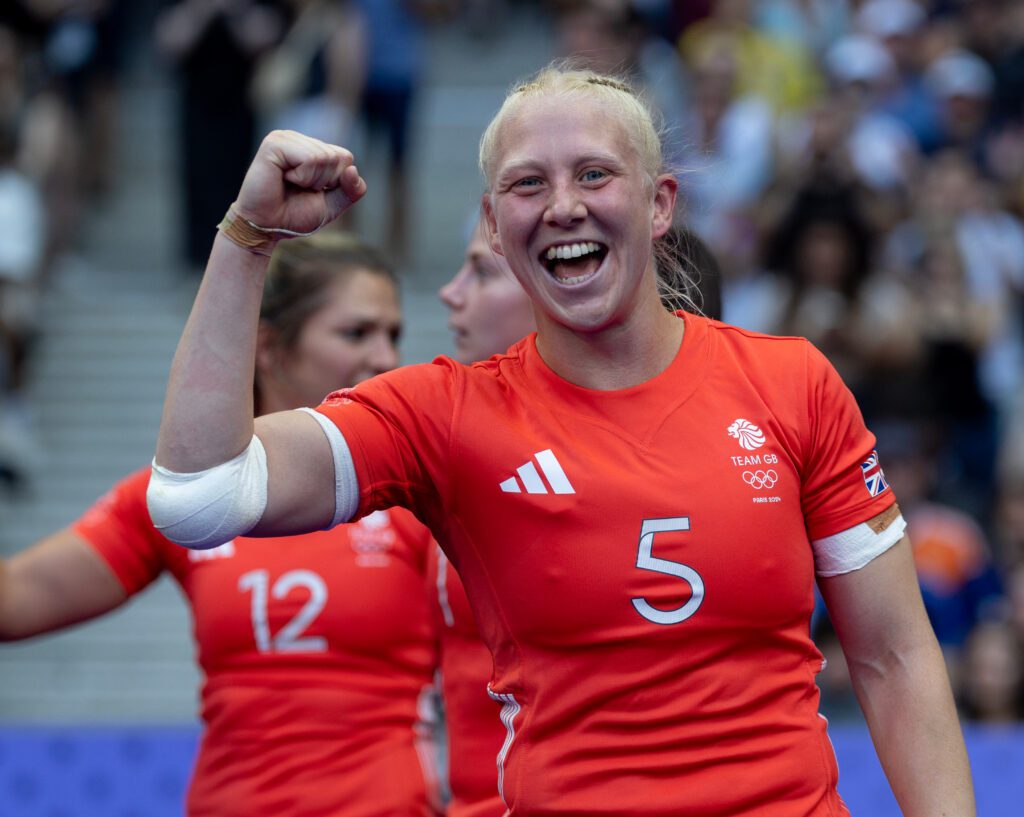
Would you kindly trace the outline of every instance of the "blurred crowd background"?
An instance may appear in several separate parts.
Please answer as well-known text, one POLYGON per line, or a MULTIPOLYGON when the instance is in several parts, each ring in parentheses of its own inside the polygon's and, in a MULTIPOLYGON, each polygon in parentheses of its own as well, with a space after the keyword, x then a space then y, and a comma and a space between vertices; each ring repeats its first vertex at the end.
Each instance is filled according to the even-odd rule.
MULTIPOLYGON (((407 360, 449 351, 440 312, 423 305, 459 263, 460 232, 478 193, 471 145, 500 100, 502 87, 559 55, 632 76, 662 111, 671 163, 681 179, 680 220, 707 240, 722 265, 723 320, 758 331, 807 336, 829 356, 857 397, 877 438, 882 465, 908 520, 926 606, 948 659, 962 716, 971 721, 1002 723, 1024 718, 1024 3, 1007 0, 409 0, 143 0, 5 0, 0 9, 0 494, 7 523, 27 506, 52 508, 38 525, 50 531, 71 520, 71 509, 44 496, 59 480, 61 454, 47 424, 74 423, 73 409, 56 419, 43 406, 55 400, 37 386, 50 335, 63 331, 62 311, 51 307, 69 276, 85 289, 105 280, 90 249, 117 211, 115 236, 174 270, 164 302, 178 328, 212 240, 213 227, 231 202, 261 134, 271 127, 291 127, 348 146, 371 157, 379 204, 354 212, 348 225, 380 242, 404 268, 410 329, 407 360), (113 203, 138 181, 147 153, 126 121, 127 101, 151 91, 167 126, 168 184, 145 192, 167 203, 153 219, 170 232, 157 251, 145 247, 146 210, 137 224, 113 203), (470 131, 460 162, 431 153, 428 122, 447 119, 470 131), (447 196, 444 230, 432 228, 429 211, 447 196)), ((824 613, 815 621, 815 636, 830 662, 820 681, 829 716, 857 718, 841 655, 824 613)), ((124 468, 89 485, 77 510, 151 453, 141 445, 124 468)), ((0 551, 26 546, 29 527, 0 524, 0 551)), ((154 365, 161 381, 169 361, 169 348, 154 365)))

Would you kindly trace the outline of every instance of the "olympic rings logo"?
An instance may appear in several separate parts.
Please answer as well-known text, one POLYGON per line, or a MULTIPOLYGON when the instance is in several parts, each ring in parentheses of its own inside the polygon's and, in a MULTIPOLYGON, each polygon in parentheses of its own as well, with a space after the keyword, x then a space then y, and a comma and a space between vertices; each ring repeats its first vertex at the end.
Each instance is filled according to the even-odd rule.
POLYGON ((759 470, 755 472, 747 471, 743 472, 742 477, 745 483, 757 490, 764 488, 770 488, 774 487, 778 480, 778 474, 772 469, 765 471, 759 470))

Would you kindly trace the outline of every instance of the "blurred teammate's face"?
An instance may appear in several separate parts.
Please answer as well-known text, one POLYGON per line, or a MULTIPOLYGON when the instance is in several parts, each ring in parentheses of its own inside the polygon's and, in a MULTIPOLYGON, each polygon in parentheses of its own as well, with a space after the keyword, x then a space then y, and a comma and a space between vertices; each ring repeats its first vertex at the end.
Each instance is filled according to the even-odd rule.
POLYGON ((392 282, 385 276, 362 270, 352 273, 328 287, 326 303, 308 318, 291 349, 274 348, 272 339, 262 348, 257 360, 261 398, 266 411, 316 405, 330 392, 340 388, 352 386, 368 378, 397 366, 399 361, 397 344, 401 333, 402 319, 397 292, 392 282))
POLYGON ((465 251, 464 262, 454 277, 439 290, 439 297, 449 310, 449 326, 453 332, 457 359, 465 365, 503 352, 534 329, 534 320, 530 299, 516 280, 503 257, 494 252, 487 243, 482 230, 482 225, 478 224, 465 251))
POLYGON ((559 324, 578 332, 599 331, 628 320, 641 298, 657 299, 651 241, 669 228, 675 196, 675 179, 666 175, 653 180, 645 170, 617 109, 584 93, 540 96, 523 100, 503 124, 497 142, 492 188, 485 200, 489 236, 494 249, 504 255, 518 280, 534 302, 538 322, 559 324))

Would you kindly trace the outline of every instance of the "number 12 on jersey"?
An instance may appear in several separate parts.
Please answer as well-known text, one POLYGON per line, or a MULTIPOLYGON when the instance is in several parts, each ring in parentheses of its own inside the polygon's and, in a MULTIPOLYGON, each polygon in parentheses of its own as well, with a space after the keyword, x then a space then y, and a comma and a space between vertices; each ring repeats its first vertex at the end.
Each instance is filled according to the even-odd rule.
POLYGON ((256 646, 260 653, 327 652, 327 640, 322 636, 304 635, 306 628, 315 620, 326 604, 328 596, 327 586, 322 577, 312 571, 299 569, 286 572, 270 586, 268 570, 253 570, 241 576, 238 583, 239 591, 251 593, 251 615, 256 646), (269 597, 278 600, 283 599, 295 588, 305 588, 309 593, 309 598, 298 612, 273 636, 270 631, 268 611, 269 597))
POLYGON ((692 568, 684 564, 653 556, 654 539, 657 533, 688 531, 691 525, 688 517, 643 520, 640 535, 636 568, 678 577, 687 583, 691 590, 690 599, 680 607, 670 610, 662 610, 654 607, 643 598, 631 598, 632 603, 637 612, 646 619, 657 624, 666 625, 679 623, 691 617, 702 604, 704 597, 704 585, 702 577, 692 568))

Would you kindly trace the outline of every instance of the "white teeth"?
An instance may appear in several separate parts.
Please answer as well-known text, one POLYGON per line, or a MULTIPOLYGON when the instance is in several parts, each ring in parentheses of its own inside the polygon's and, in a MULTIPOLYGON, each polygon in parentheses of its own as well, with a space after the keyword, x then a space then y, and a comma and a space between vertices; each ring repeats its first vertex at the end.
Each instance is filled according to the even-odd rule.
POLYGON ((591 275, 586 275, 567 277, 561 277, 557 278, 558 282, 564 285, 570 285, 579 283, 591 277, 591 275))
POLYGON ((553 246, 547 250, 545 255, 547 260, 578 258, 590 253, 599 251, 599 245, 593 242, 584 242, 581 243, 553 246))

